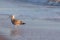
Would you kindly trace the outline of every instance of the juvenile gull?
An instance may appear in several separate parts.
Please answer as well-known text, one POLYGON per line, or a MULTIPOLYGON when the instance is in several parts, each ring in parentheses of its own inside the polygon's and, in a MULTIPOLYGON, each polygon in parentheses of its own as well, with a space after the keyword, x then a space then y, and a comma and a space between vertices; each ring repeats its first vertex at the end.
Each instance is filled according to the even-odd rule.
POLYGON ((17 26, 18 25, 24 25, 25 24, 22 20, 18 20, 14 18, 16 17, 13 15, 11 15, 11 20, 12 24, 17 26))

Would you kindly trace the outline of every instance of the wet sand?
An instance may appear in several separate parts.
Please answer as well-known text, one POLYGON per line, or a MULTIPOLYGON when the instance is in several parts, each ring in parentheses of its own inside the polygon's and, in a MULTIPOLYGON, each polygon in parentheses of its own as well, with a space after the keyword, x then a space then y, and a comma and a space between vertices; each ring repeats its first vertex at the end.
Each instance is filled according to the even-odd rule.
POLYGON ((9 1, 0 1, 0 4, 1 6, 0 6, 0 14, 3 14, 3 15, 0 15, 0 32, 1 34, 0 34, 1 35, 0 38, 2 40, 6 39, 6 40, 60 40, 60 22, 57 22, 58 19, 56 20, 55 19, 52 20, 52 19, 43 19, 43 18, 55 18, 56 17, 56 18, 59 18, 60 16, 55 13, 60 13, 59 9, 60 10, 60 8, 58 8, 56 7, 56 8, 55 7, 51 8, 50 6, 49 7, 46 7, 46 6, 44 7, 44 6, 36 6, 36 5, 32 5, 32 4, 26 4, 26 3, 15 3, 15 2, 9 2, 9 1), (13 14, 16 15, 17 19, 23 20, 24 22, 26 22, 26 25, 21 25, 17 29, 19 30, 14 29, 14 25, 11 24, 11 21, 9 17, 10 14, 13 14), (4 14, 8 14, 8 15, 4 15, 4 14), (40 19, 40 18, 42 18, 40 19), (2 4, 2 5, 1 4, 2 4))
MULTIPOLYGON (((5 34, 7 38, 5 39, 16 40, 60 40, 60 34, 59 36, 60 32, 59 23, 57 22, 48 21, 44 20, 36 20, 32 21, 34 20, 30 21, 26 21, 25 19, 26 23, 29 23, 25 25, 22 25, 18 27, 15 29, 14 30, 14 25, 11 24, 10 27, 11 27, 10 29, 7 25, 9 24, 6 25, 6 24, 1 27, 0 28, 1 28, 0 31, 1 33, 2 31, 1 35, 4 35, 2 36, 1 37, 5 38, 5 35, 4 37, 5 34), (35 24, 32 24, 33 23, 35 24), (5 27, 6 27, 6 28, 5 29, 5 27), (3 33, 4 34, 2 34, 2 33, 3 33)), ((6 23, 8 23, 7 21, 6 23)), ((3 38, 2 40, 4 40, 3 38)))
POLYGON ((11 40, 8 36, 1 32, 0 33, 0 40, 11 40))

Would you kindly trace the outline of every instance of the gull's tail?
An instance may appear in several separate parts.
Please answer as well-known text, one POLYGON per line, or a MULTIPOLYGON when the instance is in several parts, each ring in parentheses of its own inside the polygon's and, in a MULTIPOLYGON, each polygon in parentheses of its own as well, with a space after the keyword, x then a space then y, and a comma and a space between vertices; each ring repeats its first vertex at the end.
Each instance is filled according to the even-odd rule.
POLYGON ((22 25, 27 24, 23 22, 22 24, 21 22, 22 25))

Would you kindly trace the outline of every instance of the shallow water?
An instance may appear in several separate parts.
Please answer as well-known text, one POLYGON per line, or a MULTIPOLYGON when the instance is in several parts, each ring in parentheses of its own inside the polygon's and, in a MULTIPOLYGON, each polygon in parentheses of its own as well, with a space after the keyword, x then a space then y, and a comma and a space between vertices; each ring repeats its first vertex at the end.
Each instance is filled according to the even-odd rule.
POLYGON ((60 8, 56 6, 57 7, 53 6, 42 6, 30 4, 22 3, 13 2, 9 1, 0 1, 0 6, 1 4, 0 9, 0 30, 1 34, 0 35, 7 35, 5 36, 11 40, 60 40, 60 34, 59 36, 60 32, 60 20, 59 22, 60 18, 59 20, 60 16, 60 13, 59 15, 60 11, 59 12, 60 8), (21 25, 15 29, 13 24, 11 22, 9 17, 11 14, 15 15, 16 19, 18 19, 23 20, 26 24, 25 25, 21 25))

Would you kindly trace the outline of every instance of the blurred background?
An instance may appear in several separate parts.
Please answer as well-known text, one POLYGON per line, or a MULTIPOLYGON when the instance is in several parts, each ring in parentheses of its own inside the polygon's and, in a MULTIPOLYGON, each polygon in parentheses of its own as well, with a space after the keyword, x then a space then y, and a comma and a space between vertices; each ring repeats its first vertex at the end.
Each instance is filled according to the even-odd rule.
POLYGON ((60 0, 0 0, 0 40, 6 40, 4 39, 9 40, 60 40, 60 0), (17 34, 15 34, 16 30, 16 29, 13 28, 15 27, 11 22, 11 18, 10 17, 11 15, 15 15, 15 18, 21 20, 26 23, 25 25, 21 25, 17 28, 18 30, 17 34))

